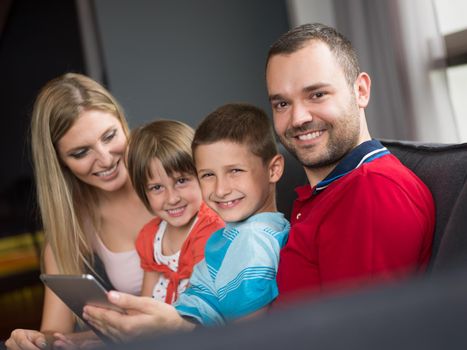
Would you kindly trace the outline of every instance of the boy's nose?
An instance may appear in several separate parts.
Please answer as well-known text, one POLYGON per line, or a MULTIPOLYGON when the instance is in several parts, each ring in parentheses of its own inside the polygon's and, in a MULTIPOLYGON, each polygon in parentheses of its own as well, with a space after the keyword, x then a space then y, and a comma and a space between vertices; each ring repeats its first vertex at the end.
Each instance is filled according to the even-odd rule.
POLYGON ((229 184, 229 182, 224 179, 222 179, 218 178, 216 182, 215 192, 217 197, 224 197, 230 193, 231 192, 231 188, 229 184))

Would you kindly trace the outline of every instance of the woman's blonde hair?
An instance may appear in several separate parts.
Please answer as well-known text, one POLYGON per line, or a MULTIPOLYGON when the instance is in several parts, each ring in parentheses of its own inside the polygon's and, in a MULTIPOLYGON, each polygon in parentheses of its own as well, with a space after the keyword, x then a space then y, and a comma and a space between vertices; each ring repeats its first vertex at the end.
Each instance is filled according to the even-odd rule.
POLYGON ((194 131, 191 127, 181 122, 172 120, 158 120, 140 127, 132 131, 130 138, 128 149, 127 163, 128 171, 132 184, 138 196, 150 212, 153 212, 147 196, 147 187, 148 179, 152 176, 150 166, 150 162, 155 158, 159 159, 166 173, 171 176, 176 172, 184 174, 197 175, 192 156, 191 147, 194 131))
POLYGON ((128 128, 123 111, 119 104, 105 88, 93 80, 80 74, 68 73, 50 81, 42 88, 34 104, 31 125, 31 137, 32 155, 38 200, 46 242, 51 246, 60 273, 69 274, 83 273, 88 268, 92 268, 93 261, 92 236, 99 228, 99 218, 96 214, 98 199, 94 188, 78 180, 60 160, 57 150, 57 143, 72 126, 76 120, 84 111, 95 110, 108 112, 115 116, 121 122, 124 132, 128 137, 128 128))

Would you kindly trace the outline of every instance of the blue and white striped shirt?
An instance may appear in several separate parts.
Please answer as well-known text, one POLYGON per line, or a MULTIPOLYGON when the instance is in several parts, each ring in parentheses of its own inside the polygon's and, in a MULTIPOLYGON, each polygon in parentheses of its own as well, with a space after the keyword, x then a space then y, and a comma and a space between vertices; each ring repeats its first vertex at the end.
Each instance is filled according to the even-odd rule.
POLYGON ((225 228, 215 232, 207 242, 205 250, 205 258, 196 265, 190 280, 190 287, 181 294, 175 305, 178 312, 183 316, 193 317, 203 325, 222 325, 231 320, 245 316, 258 310, 270 304, 278 295, 276 279, 280 250, 286 243, 290 227, 289 223, 281 213, 273 212, 257 214, 242 222, 228 223, 225 228))

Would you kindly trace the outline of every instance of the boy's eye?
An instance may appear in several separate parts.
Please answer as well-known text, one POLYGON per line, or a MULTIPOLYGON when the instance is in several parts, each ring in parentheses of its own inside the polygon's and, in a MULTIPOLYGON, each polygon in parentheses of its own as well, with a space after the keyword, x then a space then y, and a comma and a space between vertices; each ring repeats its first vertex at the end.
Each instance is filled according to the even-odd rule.
POLYGON ((204 174, 200 174, 199 177, 201 179, 206 179, 215 175, 212 173, 202 173, 204 174))
POLYGON ((234 174, 239 173, 244 171, 241 169, 236 168, 234 169, 232 169, 231 172, 232 173, 234 174))

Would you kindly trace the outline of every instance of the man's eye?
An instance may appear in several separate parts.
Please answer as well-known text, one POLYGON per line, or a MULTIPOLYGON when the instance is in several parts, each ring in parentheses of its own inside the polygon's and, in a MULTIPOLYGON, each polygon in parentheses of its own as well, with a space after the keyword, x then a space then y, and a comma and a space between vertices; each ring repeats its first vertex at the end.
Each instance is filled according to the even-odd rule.
POLYGON ((277 110, 280 110, 286 107, 287 107, 288 103, 284 101, 279 101, 281 102, 278 102, 274 104, 274 108, 277 110))
POLYGON ((316 92, 318 93, 314 93, 312 96, 313 99, 318 99, 323 97, 327 94, 324 92, 316 92))

